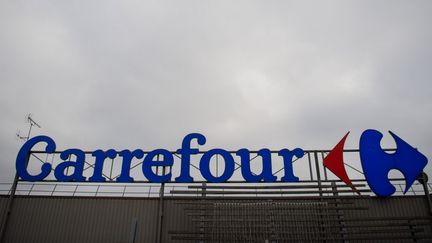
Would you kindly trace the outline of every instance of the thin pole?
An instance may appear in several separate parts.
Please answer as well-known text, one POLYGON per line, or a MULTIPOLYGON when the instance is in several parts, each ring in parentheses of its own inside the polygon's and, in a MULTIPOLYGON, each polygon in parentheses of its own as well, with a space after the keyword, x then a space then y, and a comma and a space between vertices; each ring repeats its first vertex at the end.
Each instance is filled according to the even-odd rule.
MULTIPOLYGON (((324 165, 323 169, 324 171, 324 175, 326 182, 328 180, 327 173, 327 169, 324 165)), ((323 161, 324 159, 324 152, 321 152, 321 157, 323 161)))
POLYGON ((428 177, 426 173, 422 172, 418 179, 418 181, 422 184, 424 191, 427 202, 429 209, 429 214, 432 215, 432 205, 431 196, 428 187, 428 177))
POLYGON ((29 140, 32 128, 33 124, 34 123, 30 123, 30 126, 27 137, 26 136, 26 140, 29 140))
POLYGON ((319 193, 320 197, 322 196, 322 192, 321 179, 318 159, 318 155, 316 151, 314 153, 315 162, 317 177, 319 193))
MULTIPOLYGON (((157 223, 158 221, 157 228, 157 238, 156 242, 159 243, 163 242, 162 241, 163 227, 164 205, 164 200, 163 202, 164 196, 164 192, 165 184, 164 182, 162 183, 161 184, 159 196, 158 209, 157 223)), ((165 166, 163 166, 162 169, 162 174, 165 175, 165 166)), ((159 161, 159 155, 157 155, 157 161, 159 161)))
POLYGON ((136 238, 137 222, 137 218, 134 218, 132 224, 130 235, 130 239, 129 242, 131 243, 135 243, 136 238))
MULTIPOLYGON (((320 199, 321 203, 323 200, 322 196, 323 196, 322 190, 322 186, 319 165, 318 156, 318 152, 316 151, 315 150, 314 154, 316 170, 317 174, 317 178, 319 190, 320 199)), ((323 211, 321 207, 319 211, 320 213, 321 225, 324 225, 323 218, 323 211)), ((325 230, 322 226, 320 231, 320 235, 325 233, 325 230)), ((326 241, 324 240, 323 242, 325 243, 326 241)))
MULTIPOLYGON (((3 243, 9 220, 12 209, 13 204, 16 193, 19 177, 18 173, 16 171, 14 180, 12 185, 10 194, 7 203, 5 211, 5 215, 2 221, 1 225, 0 238, 0 242, 3 243)), ((26 141, 28 141, 30 137, 33 124, 34 121, 29 117, 30 125, 27 137, 26 136, 26 141)), ((30 153, 27 157, 26 164, 26 168, 27 166, 29 161, 30 155, 30 153)), ((39 124, 38 127, 40 127, 39 124)))
POLYGON ((314 180, 313 175, 312 169, 311 158, 310 153, 307 153, 308 157, 309 169, 310 175, 310 179, 313 180, 314 180))
POLYGON ((4 242, 4 238, 7 227, 11 212, 13 201, 16 191, 19 177, 18 174, 16 174, 14 180, 11 190, 11 192, 8 199, 7 204, 5 211, 5 215, 2 221, 2 223, 0 235, 0 242, 4 242))

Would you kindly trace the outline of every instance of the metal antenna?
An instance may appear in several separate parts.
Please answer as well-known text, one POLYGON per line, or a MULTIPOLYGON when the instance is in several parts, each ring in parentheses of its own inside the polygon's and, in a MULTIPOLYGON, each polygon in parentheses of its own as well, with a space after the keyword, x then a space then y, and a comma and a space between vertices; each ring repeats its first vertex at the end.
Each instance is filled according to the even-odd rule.
POLYGON ((30 125, 27 137, 23 137, 18 134, 16 135, 21 139, 29 140, 31 132, 33 126, 37 126, 38 128, 42 128, 41 127, 37 122, 32 119, 32 115, 30 112, 26 117, 27 122, 30 124, 30 125))
POLYGON ((28 114, 26 118, 28 122, 32 125, 35 125, 40 128, 42 127, 32 119, 32 114, 30 114, 32 113, 28 114))
POLYGON ((24 140, 26 141, 30 139, 30 137, 31 131, 33 126, 38 126, 36 127, 41 128, 41 126, 32 118, 32 114, 30 112, 27 116, 26 114, 26 122, 30 124, 29 130, 27 136, 25 136, 21 135, 21 133, 19 129, 16 133, 16 138, 20 140, 24 140))
POLYGON ((27 140, 28 138, 24 136, 21 135, 21 131, 19 130, 17 130, 16 135, 17 140, 27 140))

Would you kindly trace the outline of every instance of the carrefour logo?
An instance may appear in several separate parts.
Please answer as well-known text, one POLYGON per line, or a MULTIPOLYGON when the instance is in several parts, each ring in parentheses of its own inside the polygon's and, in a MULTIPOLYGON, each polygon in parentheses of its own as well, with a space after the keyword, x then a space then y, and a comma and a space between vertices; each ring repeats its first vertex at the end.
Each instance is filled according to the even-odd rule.
MULTIPOLYGON (((405 193, 406 193, 426 166, 428 161, 426 157, 391 131, 389 132, 395 141, 397 148, 395 152, 391 154, 384 151, 380 145, 383 134, 375 130, 365 130, 360 137, 360 158, 365 177, 371 189, 376 195, 384 197, 392 195, 395 191, 395 187, 390 182, 388 178, 388 173, 393 169, 399 170, 404 175, 406 184, 405 193)), ((324 165, 343 181, 352 188, 356 190, 346 172, 344 165, 343 154, 344 144, 349 134, 349 131, 328 155, 324 159, 324 165)))
MULTIPOLYGON (((197 133, 191 133, 184 137, 180 148, 174 152, 164 149, 157 149, 147 152, 140 149, 130 150, 126 149, 119 151, 112 149, 103 150, 99 149, 89 152, 74 148, 56 152, 56 142, 48 136, 37 136, 30 139, 23 145, 18 153, 16 161, 16 170, 21 179, 27 181, 43 181, 53 170, 56 181, 67 182, 105 182, 107 177, 103 173, 104 164, 106 160, 120 159, 121 172, 116 178, 108 178, 111 182, 129 183, 135 181, 130 172, 132 165, 132 160, 139 160, 144 177, 150 182, 159 183, 169 182, 188 183, 195 181, 190 172, 191 167, 197 168, 205 181, 215 183, 223 183, 230 180, 236 170, 240 168, 241 175, 245 182, 276 182, 279 178, 273 173, 272 162, 272 152, 265 148, 253 152, 245 148, 232 152, 219 148, 202 151, 190 145, 193 141, 200 145, 204 145, 207 140, 204 135, 197 133), (46 145, 44 151, 38 151, 48 154, 58 153, 61 161, 57 163, 40 160, 42 164, 36 169, 36 173, 29 171, 28 164, 29 158, 33 148, 38 145, 46 145), (253 157, 261 157, 263 167, 259 173, 253 172, 251 164, 251 152, 257 155, 253 157), (169 171, 161 175, 156 172, 158 167, 173 167, 176 157, 180 158, 178 171, 169 171), (223 168, 222 172, 214 174, 210 167, 210 163, 215 157, 220 158, 223 168), (192 156, 201 154, 198 166, 191 164, 192 156), (94 163, 89 167, 85 168, 88 153, 92 155, 94 163), (87 178, 83 172, 91 167, 93 174, 87 178)), ((395 191, 394 186, 389 182, 388 175, 389 171, 393 169, 399 170, 404 176, 406 181, 405 193, 409 189, 427 164, 427 158, 396 135, 390 132, 396 142, 397 148, 396 152, 392 154, 387 153, 380 147, 380 142, 383 135, 379 132, 374 130, 366 130, 360 137, 360 158, 366 180, 374 193, 379 196, 391 196, 395 191)), ((348 135, 347 133, 330 153, 324 159, 323 164, 344 182, 356 190, 345 170, 343 155, 344 145, 348 135)), ((276 153, 283 162, 283 176, 278 180, 284 182, 298 182, 299 178, 295 175, 292 163, 305 155, 305 151, 299 147, 291 150, 284 148, 276 153)))

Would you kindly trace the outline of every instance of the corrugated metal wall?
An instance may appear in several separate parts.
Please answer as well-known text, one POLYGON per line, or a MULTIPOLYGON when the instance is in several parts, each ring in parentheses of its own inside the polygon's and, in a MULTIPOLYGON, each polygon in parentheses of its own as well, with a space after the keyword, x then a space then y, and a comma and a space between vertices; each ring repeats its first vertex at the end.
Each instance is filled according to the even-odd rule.
POLYGON ((350 216, 377 217, 403 216, 412 217, 421 216, 425 216, 429 215, 427 202, 424 196, 417 196, 419 197, 409 196, 406 197, 402 196, 396 196, 398 197, 380 198, 376 197, 370 198, 361 198, 361 197, 350 200, 356 206, 363 207, 367 207, 369 210, 355 211, 349 211, 345 212, 345 215, 350 216))
MULTIPOLYGON (((409 233, 401 231, 408 229, 406 227, 394 226, 390 226, 399 223, 407 223, 407 220, 388 220, 392 218, 394 219, 399 217, 420 218, 430 216, 427 202, 425 196, 396 196, 398 197, 382 198, 375 197, 371 198, 357 198, 353 200, 350 200, 354 206, 367 208, 367 210, 362 210, 344 211, 343 213, 345 218, 383 218, 383 221, 365 222, 360 222, 357 224, 370 225, 384 225, 388 224, 389 226, 385 228, 385 230, 393 233, 384 234, 377 234, 371 233, 367 234, 368 237, 379 236, 392 236, 396 238, 392 240, 377 240, 374 242, 389 242, 393 243, 402 242, 432 242, 432 238, 428 237, 428 239, 397 239, 397 235, 409 235, 409 233)), ((410 229, 420 229, 425 231, 423 232, 417 233, 417 236, 427 234, 431 235, 432 229, 432 223, 429 219, 429 222, 426 221, 426 225, 422 224, 410 229)), ((420 224, 417 220, 408 222, 413 225, 420 224)), ((357 240, 354 242, 363 242, 367 243, 372 241, 370 240, 357 240)), ((366 227, 368 228, 358 227, 362 230, 366 230, 375 229, 372 227, 366 227)), ((379 230, 383 228, 374 228, 379 230)))
MULTIPOLYGON (((95 197, 91 198, 69 197, 16 197, 4 242, 105 242, 129 242, 131 230, 135 219, 137 220, 136 242, 156 242, 157 236, 157 230, 158 198, 105 198, 95 197)), ((367 207, 369 210, 351 211, 345 212, 346 217, 391 217, 402 216, 417 217, 429 215, 427 204, 424 196, 414 196, 410 197, 372 198, 353 198, 348 200, 356 206, 367 207)), ((180 199, 170 198, 164 200, 162 242, 188 242, 171 240, 170 231, 192 231, 196 229, 187 214, 186 207, 191 207, 187 202, 199 202, 200 199, 180 199)), ((2 196, 0 200, 0 209, 4 209, 8 198, 2 196)), ((243 199, 248 202, 261 202, 265 199, 243 199)), ((297 200, 280 199, 276 201, 293 202, 297 200)), ((224 202, 231 201, 225 197, 224 202)), ((235 200, 240 203, 243 200, 235 200)))
MULTIPOLYGON (((121 242, 129 242, 130 234, 135 218, 138 220, 136 238, 138 242, 154 242, 156 239, 156 229, 157 205, 158 201, 154 199, 138 200, 140 199, 72 198, 50 197, 17 197, 14 203, 13 209, 5 238, 5 242, 39 242, 43 243, 50 242, 121 242)), ((2 205, 6 204, 6 198, 1 198, 2 205)))

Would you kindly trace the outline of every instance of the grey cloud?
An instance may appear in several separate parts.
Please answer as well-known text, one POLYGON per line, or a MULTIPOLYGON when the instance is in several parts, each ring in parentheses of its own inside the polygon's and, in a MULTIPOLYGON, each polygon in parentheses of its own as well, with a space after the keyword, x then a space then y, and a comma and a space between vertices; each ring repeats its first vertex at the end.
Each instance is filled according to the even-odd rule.
POLYGON ((0 162, 2 175, 13 175, 13 160, 21 144, 14 139, 16 129, 27 130, 22 116, 31 111, 44 128, 33 131, 53 136, 62 147, 102 148, 177 148, 183 136, 190 132, 201 132, 207 136, 209 148, 215 146, 235 149, 241 147, 259 148, 264 147, 279 148, 300 146, 310 149, 331 148, 346 131, 352 131, 353 141, 346 141, 351 148, 357 146, 355 139, 365 129, 393 130, 430 157, 431 135, 431 70, 428 66, 431 55, 432 32, 430 27, 432 4, 426 1, 411 3, 400 1, 340 1, 311 3, 276 1, 203 2, 199 1, 175 2, 133 2, 103 1, 81 2, 51 1, 1 3, 0 14, 0 77, 2 86, 0 100, 2 123, 0 149, 5 161, 0 162))

